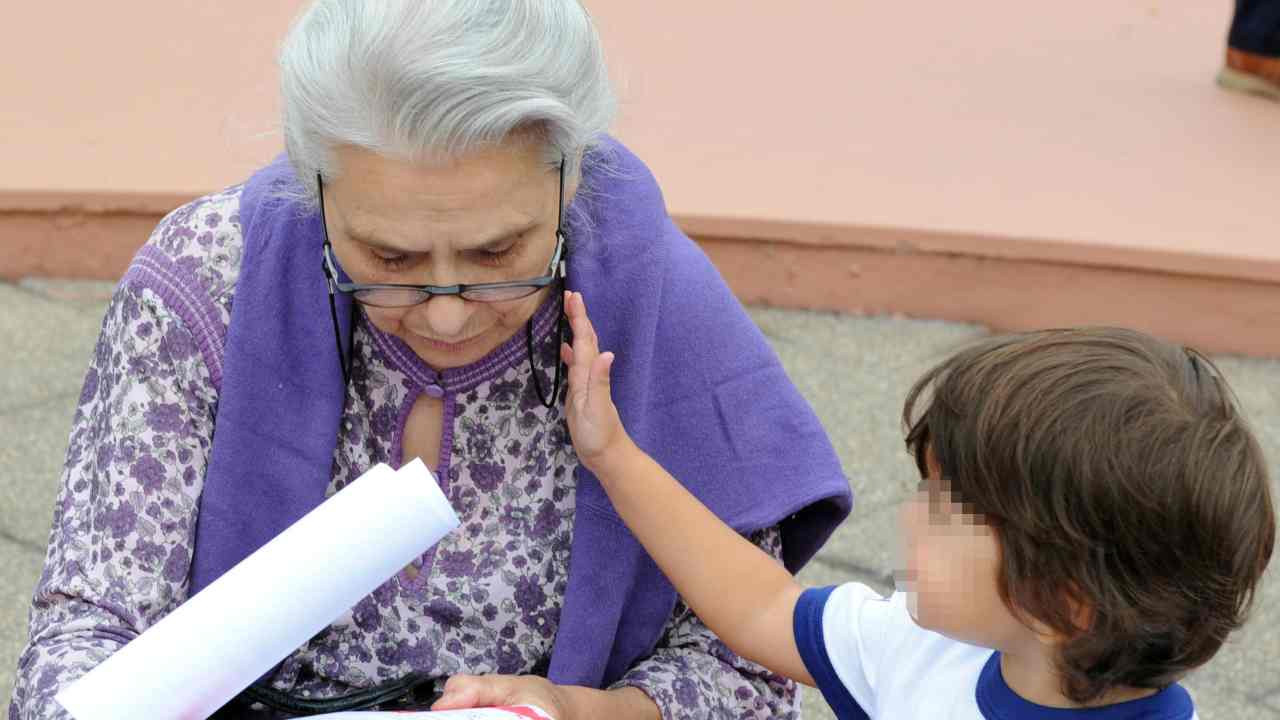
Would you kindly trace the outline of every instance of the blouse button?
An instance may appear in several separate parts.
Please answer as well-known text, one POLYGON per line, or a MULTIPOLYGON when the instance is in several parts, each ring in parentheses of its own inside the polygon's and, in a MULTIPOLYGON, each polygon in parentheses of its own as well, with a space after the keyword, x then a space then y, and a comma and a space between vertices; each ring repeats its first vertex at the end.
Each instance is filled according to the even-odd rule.
POLYGON ((343 427, 346 432, 351 432, 353 428, 353 422, 349 419, 343 420, 343 427))
POLYGON ((425 386, 424 393, 428 396, 434 399, 441 399, 444 395, 444 390, 439 384, 430 384, 425 386))

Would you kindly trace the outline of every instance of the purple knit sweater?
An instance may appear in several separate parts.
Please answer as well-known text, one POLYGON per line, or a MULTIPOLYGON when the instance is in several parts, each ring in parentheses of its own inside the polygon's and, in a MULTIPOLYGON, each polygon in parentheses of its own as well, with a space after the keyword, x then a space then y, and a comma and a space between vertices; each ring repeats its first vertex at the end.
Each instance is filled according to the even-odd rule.
MULTIPOLYGON (((809 559, 851 509, 851 494, 837 458, 815 415, 787 378, 777 358, 705 256, 671 221, 656 183, 646 167, 619 143, 608 141, 585 178, 593 238, 570 249, 568 286, 586 296, 603 347, 617 352, 613 395, 624 423, 636 441, 732 526, 746 533, 782 522, 785 559, 793 572, 809 559)), ((192 575, 193 594, 320 503, 327 486, 345 393, 336 355, 331 352, 325 289, 319 265, 322 236, 318 214, 277 198, 282 184, 296 181, 283 157, 250 179, 241 206, 247 246, 226 346, 223 383, 211 461, 201 502, 192 575)), ((616 679, 637 659, 651 652, 675 603, 677 595, 613 511, 600 484, 580 468, 570 576, 549 676, 557 682, 599 687, 616 679)))

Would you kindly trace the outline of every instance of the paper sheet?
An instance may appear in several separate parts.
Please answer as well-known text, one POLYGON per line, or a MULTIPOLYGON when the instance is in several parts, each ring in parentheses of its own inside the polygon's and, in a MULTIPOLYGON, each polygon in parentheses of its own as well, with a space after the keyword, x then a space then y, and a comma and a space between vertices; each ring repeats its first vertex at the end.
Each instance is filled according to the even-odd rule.
POLYGON ((180 720, 206 718, 460 524, 433 477, 419 459, 395 471, 385 465, 376 465, 74 683, 55 697, 78 720, 180 720))
POLYGON ((535 706, 522 705, 509 707, 472 709, 429 712, 404 711, 394 712, 362 712, 358 711, 334 713, 312 716, 312 720, 377 720, 382 719, 393 720, 554 720, 551 716, 535 706))

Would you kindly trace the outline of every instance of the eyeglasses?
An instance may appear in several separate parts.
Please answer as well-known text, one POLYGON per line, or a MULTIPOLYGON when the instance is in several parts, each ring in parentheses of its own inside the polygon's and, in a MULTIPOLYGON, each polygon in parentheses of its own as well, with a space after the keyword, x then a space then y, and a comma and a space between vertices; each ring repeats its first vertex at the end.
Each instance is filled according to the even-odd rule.
POLYGON ((472 284, 457 284, 448 286, 393 284, 364 284, 343 282, 337 279, 338 273, 331 246, 326 242, 324 249, 325 270, 331 293, 340 292, 352 295, 353 299, 364 305, 383 308, 404 308, 419 305, 436 296, 447 295, 457 295, 468 301, 491 303, 513 301, 527 297, 550 285, 562 277, 565 271, 562 255, 565 242, 563 237, 557 229, 557 243, 546 275, 522 280, 472 284))
MULTIPOLYGON (((322 249, 322 267, 326 280, 336 345, 345 384, 350 382, 350 360, 342 345, 336 309, 335 294, 349 294, 359 304, 382 308, 407 308, 422 304, 437 296, 456 295, 467 301, 486 303, 508 302, 528 297, 565 278, 567 273, 566 258, 567 243, 563 229, 564 163, 562 158, 559 167, 556 236, 557 242, 545 275, 522 280, 442 286, 402 284, 365 284, 342 281, 327 230, 322 175, 317 171, 317 187, 324 243, 322 249)), ((545 407, 552 408, 561 388, 563 363, 558 360, 559 348, 564 339, 565 325, 562 292, 557 317, 556 370, 551 394, 544 397, 538 373, 534 365, 533 332, 533 317, 526 324, 526 341, 532 378, 540 400, 545 407)))

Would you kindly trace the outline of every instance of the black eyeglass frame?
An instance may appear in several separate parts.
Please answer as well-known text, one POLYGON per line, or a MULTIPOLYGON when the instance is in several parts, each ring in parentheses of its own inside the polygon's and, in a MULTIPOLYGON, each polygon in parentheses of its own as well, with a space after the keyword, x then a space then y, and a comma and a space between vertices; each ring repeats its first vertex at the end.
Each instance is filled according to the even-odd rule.
POLYGON ((565 275, 565 262, 561 259, 565 243, 563 236, 557 229, 557 244, 546 275, 523 280, 443 286, 402 284, 367 284, 343 282, 337 279, 336 261, 333 257, 331 245, 326 241, 324 248, 324 258, 326 265, 326 274, 331 293, 338 292, 352 295, 355 301, 368 306, 384 308, 408 308, 424 303, 436 296, 457 295, 468 301, 487 303, 509 302, 525 298, 552 284, 565 275), (402 304, 382 304, 361 298, 358 293, 379 290, 414 291, 421 296, 416 301, 402 304), (529 290, 522 294, 503 297, 484 297, 484 291, 497 291, 517 288, 529 290))
MULTIPOLYGON (((508 302, 523 299, 567 277, 567 243, 563 226, 565 164, 562 157, 558 169, 558 193, 556 235, 557 243, 546 275, 528 279, 488 283, 458 284, 446 286, 400 284, 370 284, 348 283, 338 280, 338 271, 327 229, 322 176, 317 172, 317 191, 323 237, 322 256, 322 270, 325 276, 338 357, 345 385, 350 382, 350 360, 342 345, 335 300, 336 292, 351 295, 354 301, 375 307, 407 308, 419 305, 439 295, 457 295, 468 301, 487 303, 508 302), (422 294, 417 302, 401 305, 380 305, 363 301, 359 297, 360 291, 411 290, 422 294), (529 293, 503 298, 468 297, 467 293, 516 288, 529 287, 529 293)), ((528 352, 531 374, 539 400, 547 409, 554 406, 562 385, 563 364, 559 359, 559 346, 564 342, 565 324, 563 297, 561 293, 557 315, 556 367, 552 391, 549 396, 544 396, 537 370, 534 366, 533 317, 526 322, 526 347, 528 352)))

